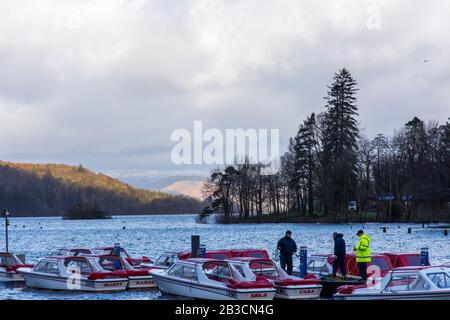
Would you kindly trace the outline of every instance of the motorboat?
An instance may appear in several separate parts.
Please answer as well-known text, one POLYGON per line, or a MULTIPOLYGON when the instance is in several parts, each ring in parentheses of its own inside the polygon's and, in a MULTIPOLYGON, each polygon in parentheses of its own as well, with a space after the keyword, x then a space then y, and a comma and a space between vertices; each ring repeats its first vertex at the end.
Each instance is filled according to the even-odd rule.
POLYGON ((113 271, 105 271, 98 263, 95 259, 91 258, 78 256, 79 257, 72 256, 68 257, 53 257, 41 258, 37 264, 32 268, 18 268, 17 270, 23 277, 27 286, 36 288, 56 290, 106 292, 107 291, 119 291, 127 289, 128 279, 120 272, 116 273, 113 271))
MULTIPOLYGON (((120 256, 124 258, 131 266, 138 268, 140 268, 142 264, 143 264, 147 265, 152 263, 151 259, 146 256, 138 257, 134 257, 127 252, 124 247, 120 247, 120 256)), ((102 247, 98 248, 91 249, 91 253, 97 255, 115 255, 115 247, 102 247)))
POLYGON ((335 299, 342 300, 450 300, 450 268, 438 267, 422 266, 424 267, 408 267, 396 268, 388 272, 381 281, 369 285, 355 286, 347 285, 338 288, 337 292, 334 296, 335 299))
POLYGON ((224 260, 220 260, 203 258, 192 258, 185 260, 179 260, 172 265, 168 270, 155 269, 150 271, 156 280, 162 294, 170 294, 192 298, 214 300, 272 300, 275 294, 275 290, 273 284, 264 277, 258 277, 252 281, 245 279, 235 267, 231 263, 224 260))
POLYGON ((316 299, 320 297, 322 287, 318 278, 313 275, 310 275, 304 279, 288 275, 282 268, 269 259, 246 257, 239 257, 226 260, 231 263, 247 280, 254 281, 259 277, 263 277, 272 283, 276 289, 275 298, 282 299, 289 299, 293 300, 297 299, 316 299))
MULTIPOLYGON (((320 283, 323 287, 321 293, 321 298, 331 299, 336 292, 338 288, 344 285, 363 285, 367 282, 360 278, 356 260, 356 256, 353 254, 347 254, 345 260, 346 269, 347 273, 346 278, 339 274, 335 276, 332 273, 335 256, 333 255, 316 254, 308 257, 307 266, 307 274, 312 274, 318 277, 321 281, 320 283)), ((369 276, 368 281, 373 282, 379 281, 384 276, 393 268, 391 261, 388 256, 380 254, 372 254, 372 263, 368 263, 368 267, 367 271, 369 276)))
POLYGON ((108 271, 115 272, 115 274, 121 274, 128 279, 127 289, 139 289, 156 288, 157 286, 156 282, 153 276, 148 271, 152 269, 137 269, 131 266, 126 259, 116 255, 102 255, 97 257, 99 265, 101 266, 103 270, 108 271))
POLYGON ((18 268, 27 267, 33 267, 33 265, 25 264, 14 254, 6 252, 0 252, 0 282, 19 282, 24 280, 20 273, 16 271, 18 268))

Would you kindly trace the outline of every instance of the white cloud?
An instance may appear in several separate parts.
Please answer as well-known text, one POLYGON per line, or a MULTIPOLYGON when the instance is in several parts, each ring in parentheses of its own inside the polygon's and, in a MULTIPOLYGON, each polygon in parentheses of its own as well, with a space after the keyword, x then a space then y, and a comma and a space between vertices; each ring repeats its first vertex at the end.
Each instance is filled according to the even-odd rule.
POLYGON ((0 157, 9 160, 82 163, 100 170, 131 169, 180 170, 170 165, 170 133, 178 127, 191 128, 194 120, 203 120, 206 126, 221 128, 280 128, 284 144, 308 113, 323 111, 323 97, 335 71, 342 66, 348 67, 360 83, 360 120, 367 133, 390 132, 416 115, 424 119, 444 120, 449 116, 450 41, 448 36, 450 5, 447 1, 366 0, 302 1, 217 0, 141 1, 99 0, 93 1, 0 1, 0 120, 4 134, 0 135, 0 157), (379 7, 380 30, 368 30, 369 8, 379 7))

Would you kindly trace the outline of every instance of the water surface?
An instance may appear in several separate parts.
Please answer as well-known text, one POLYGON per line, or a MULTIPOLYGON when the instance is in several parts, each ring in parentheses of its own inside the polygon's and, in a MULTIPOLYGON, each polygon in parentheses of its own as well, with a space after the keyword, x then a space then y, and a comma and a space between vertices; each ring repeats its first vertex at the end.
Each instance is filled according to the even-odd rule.
MULTIPOLYGON (((303 224, 274 224, 234 225, 196 224, 194 215, 159 215, 155 216, 116 216, 111 220, 88 220, 72 221, 59 218, 11 218, 10 233, 10 250, 17 253, 25 253, 27 263, 34 263, 39 258, 49 254, 53 249, 61 247, 89 247, 111 246, 116 242, 120 242, 131 254, 148 256, 154 260, 165 251, 190 250, 190 237, 194 234, 200 235, 202 243, 206 244, 207 249, 232 248, 250 248, 267 249, 271 255, 278 240, 289 229, 293 231, 293 237, 299 245, 307 245, 309 253, 328 253, 333 251, 333 242, 331 234, 335 231, 344 233, 349 252, 357 240, 356 231, 363 226, 356 224, 343 225, 303 224)), ((443 231, 436 229, 421 229, 418 225, 366 224, 365 231, 373 238, 372 251, 383 252, 387 251, 418 252, 420 248, 426 246, 430 248, 430 257, 433 264, 450 261, 450 239, 443 236, 443 231), (414 227, 412 234, 407 233, 407 227, 414 227), (381 226, 388 226, 387 233, 382 232, 381 226)), ((54 292, 27 288, 22 285, 8 285, 0 283, 0 299, 157 299, 161 298, 157 290, 131 291, 116 293, 88 293, 54 292)), ((4 224, 0 232, 0 250, 4 250, 4 224)))

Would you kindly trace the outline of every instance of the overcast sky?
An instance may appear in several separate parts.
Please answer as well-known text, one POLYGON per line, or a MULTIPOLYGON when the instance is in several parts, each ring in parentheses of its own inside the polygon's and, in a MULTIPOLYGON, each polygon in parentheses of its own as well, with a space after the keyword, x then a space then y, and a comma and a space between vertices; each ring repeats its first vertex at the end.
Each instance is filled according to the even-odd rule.
POLYGON ((347 67, 359 82, 359 120, 365 135, 371 137, 380 132, 390 134, 414 116, 444 122, 450 115, 450 1, 389 0, 381 1, 347 0, 312 1, 290 0, 176 0, 132 1, 106 0, 84 1, 44 0, 16 1, 0 0, 0 160, 81 164, 98 171, 135 171, 164 172, 188 170, 203 171, 202 167, 178 167, 171 164, 170 151, 174 144, 170 139, 171 132, 179 127, 192 130, 194 120, 202 120, 205 128, 279 128, 283 148, 309 112, 323 112, 326 87, 339 67, 347 67))

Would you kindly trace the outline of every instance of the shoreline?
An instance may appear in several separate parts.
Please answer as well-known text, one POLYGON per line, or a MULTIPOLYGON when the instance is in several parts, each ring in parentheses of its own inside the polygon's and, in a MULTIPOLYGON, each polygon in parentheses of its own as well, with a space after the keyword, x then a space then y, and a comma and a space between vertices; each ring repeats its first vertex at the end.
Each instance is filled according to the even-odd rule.
MULTIPOLYGON (((142 213, 144 214, 137 213, 134 213, 130 214, 114 214, 110 215, 112 219, 107 219, 106 220, 110 220, 115 218, 116 217, 122 217, 143 216, 164 216, 166 215, 171 216, 180 215, 184 216, 189 215, 196 215, 196 213, 142 213)), ((63 219, 65 215, 29 215, 13 214, 13 215, 9 217, 9 219, 20 218, 60 218, 63 220, 76 220, 74 219, 63 219)), ((78 219, 81 220, 105 220, 105 219, 78 219)))
POLYGON ((441 224, 450 225, 450 219, 446 220, 431 219, 427 220, 423 218, 412 218, 408 221, 400 219, 389 221, 378 221, 375 219, 364 219, 364 217, 349 217, 345 218, 340 216, 338 217, 311 217, 289 216, 271 216, 251 217, 245 220, 238 217, 232 217, 226 218, 222 216, 215 216, 215 223, 227 225, 248 224, 258 225, 259 224, 284 224, 288 223, 297 224, 332 224, 336 225, 355 224, 367 224, 371 223, 378 224, 417 224, 432 225, 441 224))

